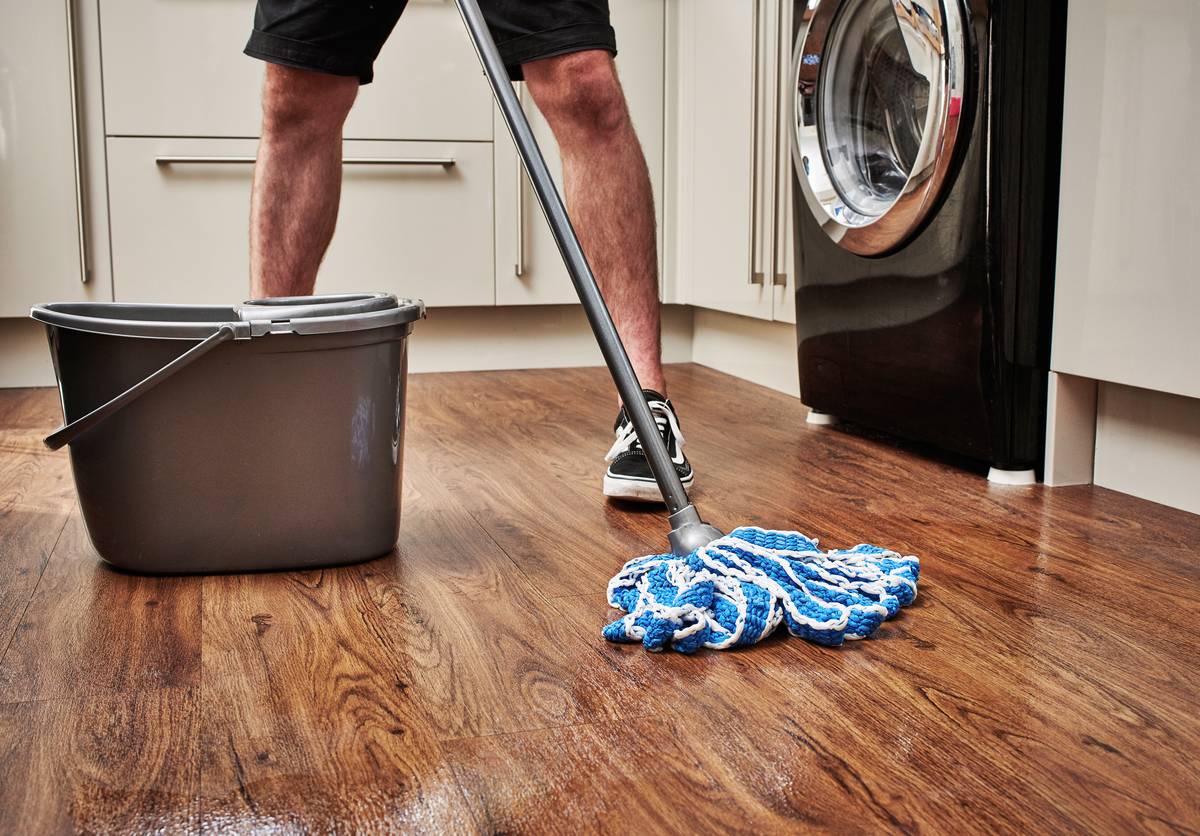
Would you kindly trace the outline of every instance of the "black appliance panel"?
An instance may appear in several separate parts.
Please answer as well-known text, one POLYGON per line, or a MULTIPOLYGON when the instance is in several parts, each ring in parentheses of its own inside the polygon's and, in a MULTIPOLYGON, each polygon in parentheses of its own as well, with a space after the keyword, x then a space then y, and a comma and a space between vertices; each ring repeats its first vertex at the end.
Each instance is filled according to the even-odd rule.
MULTIPOLYGON (((1041 459, 1055 230, 1062 45, 1065 34, 1064 3, 1010 2, 1000 6, 976 0, 965 9, 968 17, 970 93, 961 112, 963 136, 937 207, 908 241, 882 256, 869 257, 849 252, 832 239, 800 187, 795 189, 798 336, 802 398, 812 408, 1011 469, 1035 466, 1041 459)), ((798 1, 794 18, 799 35, 808 4, 798 1)))

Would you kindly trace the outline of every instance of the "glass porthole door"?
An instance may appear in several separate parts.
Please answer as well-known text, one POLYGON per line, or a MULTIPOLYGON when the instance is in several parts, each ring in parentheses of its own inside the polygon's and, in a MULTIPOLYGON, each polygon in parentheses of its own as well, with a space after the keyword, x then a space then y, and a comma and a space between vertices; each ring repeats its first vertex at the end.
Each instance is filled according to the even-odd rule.
POLYGON ((846 249, 861 255, 881 255, 901 245, 921 226, 947 182, 956 144, 965 137, 962 127, 967 55, 966 20, 958 0, 810 0, 796 9, 804 17, 793 60, 795 138, 793 152, 799 182, 808 204, 830 237, 846 249))

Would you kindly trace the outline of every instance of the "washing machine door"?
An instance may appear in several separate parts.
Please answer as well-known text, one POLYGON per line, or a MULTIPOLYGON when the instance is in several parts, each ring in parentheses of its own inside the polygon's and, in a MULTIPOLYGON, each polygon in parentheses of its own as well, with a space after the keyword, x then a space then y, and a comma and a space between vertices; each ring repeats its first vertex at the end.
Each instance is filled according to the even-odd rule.
POLYGON ((793 59, 794 125, 793 152, 797 178, 810 208, 829 236, 846 250, 865 256, 882 255, 899 247, 917 231, 947 187, 956 145, 968 134, 961 126, 968 54, 967 19, 959 0, 811 0, 796 2, 799 25, 793 59))

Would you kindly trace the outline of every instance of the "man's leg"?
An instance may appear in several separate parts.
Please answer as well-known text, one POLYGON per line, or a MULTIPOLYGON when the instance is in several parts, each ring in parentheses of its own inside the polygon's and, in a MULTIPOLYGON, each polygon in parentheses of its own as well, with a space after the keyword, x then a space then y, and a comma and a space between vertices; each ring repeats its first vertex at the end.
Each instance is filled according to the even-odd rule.
MULTIPOLYGON (((665 383, 662 371, 655 218, 652 189, 645 159, 633 127, 611 55, 607 50, 591 49, 523 63, 522 68, 530 92, 555 133, 563 160, 566 201, 572 220, 642 385, 659 393, 645 396, 681 480, 689 487, 695 475, 681 448, 683 441, 673 406, 663 398, 665 383)), ((621 499, 659 502, 661 497, 633 427, 622 408, 615 424, 616 439, 609 451, 603 485, 605 495, 621 499)))
POLYGON ((255 298, 312 294, 317 270, 335 229, 341 186, 342 126, 357 94, 360 79, 292 68, 278 64, 267 64, 264 86, 262 137, 255 169, 251 204, 250 261, 252 294, 255 298))
POLYGON ((555 134, 563 161, 566 201, 572 220, 642 385, 665 394, 665 382, 662 371, 655 214, 651 184, 644 154, 635 133, 611 55, 605 50, 588 50, 524 63, 522 67, 529 91, 555 134))

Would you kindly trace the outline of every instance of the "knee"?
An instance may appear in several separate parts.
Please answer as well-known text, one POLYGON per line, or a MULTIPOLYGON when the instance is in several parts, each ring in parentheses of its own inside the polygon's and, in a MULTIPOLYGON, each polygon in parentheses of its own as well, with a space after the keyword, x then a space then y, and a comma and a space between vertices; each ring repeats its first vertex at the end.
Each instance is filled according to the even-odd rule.
POLYGON ((590 134, 608 134, 624 129, 629 123, 628 110, 611 55, 604 51, 594 50, 544 60, 525 65, 525 75, 530 91, 543 114, 558 134, 560 127, 585 129, 590 134))
POLYGON ((297 133, 308 135, 334 132, 339 133, 357 94, 358 80, 352 77, 338 76, 293 68, 275 64, 268 64, 264 83, 263 102, 263 135, 297 133))

